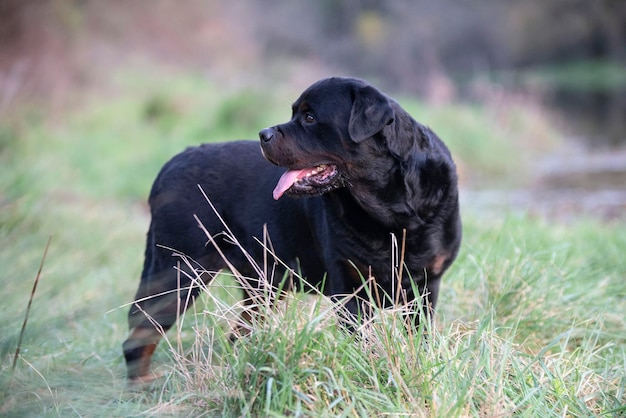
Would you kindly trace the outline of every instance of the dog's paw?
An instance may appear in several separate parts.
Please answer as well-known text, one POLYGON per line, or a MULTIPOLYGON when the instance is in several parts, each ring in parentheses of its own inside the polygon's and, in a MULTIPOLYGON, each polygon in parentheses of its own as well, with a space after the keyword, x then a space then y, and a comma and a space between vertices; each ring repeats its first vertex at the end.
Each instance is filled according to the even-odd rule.
POLYGON ((163 378, 163 374, 157 373, 150 373, 150 374, 128 378, 128 384, 129 388, 136 389, 142 389, 146 388, 150 386, 155 382, 160 380, 163 378))

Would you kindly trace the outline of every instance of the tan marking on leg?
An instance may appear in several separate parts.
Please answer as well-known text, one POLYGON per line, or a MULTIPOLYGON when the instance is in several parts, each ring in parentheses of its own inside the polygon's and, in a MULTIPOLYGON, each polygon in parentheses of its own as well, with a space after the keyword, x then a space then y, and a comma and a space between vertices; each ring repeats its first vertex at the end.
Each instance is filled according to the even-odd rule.
POLYGON ((131 383, 143 383, 151 381, 158 377, 150 373, 150 367, 152 356, 162 335, 155 329, 149 328, 138 327, 133 329, 127 341, 137 342, 137 346, 145 345, 138 359, 134 360, 135 364, 131 365, 133 371, 133 375, 130 378, 131 383))

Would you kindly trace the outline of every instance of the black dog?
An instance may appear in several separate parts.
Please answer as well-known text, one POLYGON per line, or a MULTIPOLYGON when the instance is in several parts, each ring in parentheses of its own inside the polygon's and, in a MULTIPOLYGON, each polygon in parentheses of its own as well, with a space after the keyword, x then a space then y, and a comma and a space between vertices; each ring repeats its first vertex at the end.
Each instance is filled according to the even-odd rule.
MULTIPOLYGON (((123 346, 130 379, 136 380, 149 379, 150 359, 163 331, 167 331, 175 322, 178 314, 199 291, 188 276, 201 273, 204 280, 209 280, 215 272, 228 267, 224 258, 242 275, 251 278, 248 286, 258 287, 258 274, 240 248, 221 235, 227 225, 242 247, 262 266, 266 251, 261 244, 266 226, 274 255, 313 286, 324 284, 323 293, 333 296, 357 294, 346 302, 347 310, 356 317, 361 314, 359 299, 367 297, 362 278, 374 277, 378 294, 392 295, 398 286, 392 279, 392 239, 404 240, 404 263, 400 285, 407 301, 425 299, 425 306, 435 307, 441 276, 456 257, 461 239, 456 169, 448 149, 434 133, 414 120, 394 101, 363 81, 346 78, 330 78, 319 81, 307 89, 294 104, 291 121, 260 131, 260 143, 242 141, 189 148, 172 159, 164 166, 155 181, 149 199, 152 214, 141 281, 129 318, 131 333, 123 346), (183 266, 180 273, 175 267, 180 258, 172 257, 172 249, 190 257, 199 264, 196 273, 183 266), (201 186, 225 224, 215 215, 197 185, 201 186), (193 214, 216 239, 212 245, 193 214)), ((273 285, 278 286, 287 270, 278 263, 273 285)), ((244 288, 244 300, 251 305, 252 296, 244 288)))

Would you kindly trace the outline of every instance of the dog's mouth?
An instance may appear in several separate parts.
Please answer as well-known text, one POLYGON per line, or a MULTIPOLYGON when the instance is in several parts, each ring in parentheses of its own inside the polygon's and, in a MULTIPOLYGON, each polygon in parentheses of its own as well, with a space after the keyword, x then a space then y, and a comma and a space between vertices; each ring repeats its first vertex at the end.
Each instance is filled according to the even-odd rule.
POLYGON ((277 200, 285 193, 292 196, 307 195, 319 195, 325 193, 342 186, 341 176, 339 171, 335 165, 327 164, 321 164, 316 166, 303 169, 290 170, 283 174, 279 180, 273 192, 274 199, 277 200))

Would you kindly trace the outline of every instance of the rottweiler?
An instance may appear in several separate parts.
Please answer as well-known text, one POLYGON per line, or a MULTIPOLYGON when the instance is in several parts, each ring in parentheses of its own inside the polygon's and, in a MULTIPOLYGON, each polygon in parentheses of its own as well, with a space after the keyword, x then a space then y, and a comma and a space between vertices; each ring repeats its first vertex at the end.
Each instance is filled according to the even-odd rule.
POLYGON ((164 165, 153 184, 149 198, 151 216, 141 280, 129 316, 130 337, 122 344, 130 381, 151 380, 150 361, 159 340, 200 292, 196 276, 207 282, 222 269, 236 270, 238 275, 249 279, 243 289, 243 301, 253 307, 254 290, 262 286, 257 267, 267 261, 268 245, 274 262, 271 277, 265 278, 274 286, 284 288, 284 278, 290 275, 294 289, 318 288, 325 294, 343 301, 349 317, 360 318, 364 315, 362 300, 368 300, 372 289, 363 285, 366 279, 375 284, 380 307, 392 306, 401 290, 403 303, 414 302, 430 311, 436 305, 441 277, 457 256, 461 240, 461 229, 456 168, 449 150, 433 131, 413 119, 398 103, 361 79, 332 77, 318 81, 305 90, 293 105, 290 121, 259 131, 260 141, 241 141, 208 144, 187 148, 164 165), (194 262, 181 263, 181 254, 194 262), (403 249, 399 256, 393 240, 403 249))

